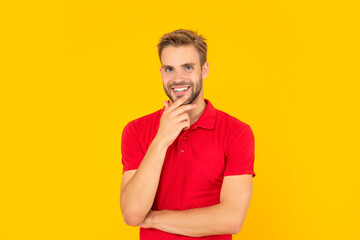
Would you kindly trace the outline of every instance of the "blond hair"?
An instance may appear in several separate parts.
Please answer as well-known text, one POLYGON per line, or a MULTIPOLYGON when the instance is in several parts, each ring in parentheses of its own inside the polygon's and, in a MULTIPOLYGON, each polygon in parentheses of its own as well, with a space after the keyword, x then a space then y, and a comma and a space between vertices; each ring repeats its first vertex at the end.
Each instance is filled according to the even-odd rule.
POLYGON ((161 62, 161 55, 164 48, 168 46, 173 46, 178 47, 176 46, 192 45, 195 47, 199 55, 200 59, 200 64, 202 68, 203 64, 207 61, 207 45, 205 41, 206 40, 203 36, 192 30, 179 29, 173 31, 169 33, 164 34, 160 39, 159 43, 157 44, 159 57, 161 62))

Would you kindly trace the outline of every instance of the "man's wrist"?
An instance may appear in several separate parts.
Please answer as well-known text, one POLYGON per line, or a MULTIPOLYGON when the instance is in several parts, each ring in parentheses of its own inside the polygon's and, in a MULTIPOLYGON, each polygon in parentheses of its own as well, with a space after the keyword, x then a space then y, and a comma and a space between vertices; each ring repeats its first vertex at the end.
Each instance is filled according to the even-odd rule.
POLYGON ((147 221, 148 224, 150 228, 155 228, 155 224, 154 217, 156 215, 156 211, 152 211, 151 214, 149 214, 147 221))
POLYGON ((145 228, 156 228, 156 219, 155 221, 157 213, 161 211, 156 211, 150 210, 148 214, 146 216, 144 220, 139 226, 145 228))
POLYGON ((158 137, 160 136, 155 136, 154 141, 153 139, 153 143, 159 148, 162 149, 167 150, 168 146, 163 139, 164 138, 158 137))
POLYGON ((159 216, 164 213, 168 211, 166 210, 160 210, 158 211, 151 211, 151 212, 148 216, 147 222, 150 227, 153 228, 158 228, 159 220, 159 216))

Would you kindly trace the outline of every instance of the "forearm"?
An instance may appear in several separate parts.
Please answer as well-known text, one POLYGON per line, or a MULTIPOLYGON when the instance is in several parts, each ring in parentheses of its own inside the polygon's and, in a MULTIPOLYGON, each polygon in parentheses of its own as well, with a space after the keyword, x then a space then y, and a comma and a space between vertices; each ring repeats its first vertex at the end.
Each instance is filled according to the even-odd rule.
POLYGON ((146 215, 152 207, 155 196, 158 186, 162 168, 167 148, 167 147, 163 145, 160 139, 154 138, 147 151, 142 161, 133 177, 129 181, 122 191, 120 199, 121 207, 125 222, 131 225, 136 225, 142 222, 146 215))
POLYGON ((149 228, 155 228, 167 232, 182 235, 193 237, 198 237, 211 235, 228 234, 236 234, 237 219, 234 216, 234 211, 221 203, 219 204, 207 207, 176 211, 172 210, 152 211, 146 218, 144 222, 149 228))

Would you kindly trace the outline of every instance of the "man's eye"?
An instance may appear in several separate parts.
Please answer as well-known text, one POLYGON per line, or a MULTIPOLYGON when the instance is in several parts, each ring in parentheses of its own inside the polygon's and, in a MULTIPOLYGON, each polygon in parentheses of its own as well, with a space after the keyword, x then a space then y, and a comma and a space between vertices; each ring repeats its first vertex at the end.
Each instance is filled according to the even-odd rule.
POLYGON ((172 71, 172 68, 166 68, 165 71, 167 72, 172 71))
POLYGON ((192 66, 186 66, 186 69, 189 70, 193 68, 192 66))

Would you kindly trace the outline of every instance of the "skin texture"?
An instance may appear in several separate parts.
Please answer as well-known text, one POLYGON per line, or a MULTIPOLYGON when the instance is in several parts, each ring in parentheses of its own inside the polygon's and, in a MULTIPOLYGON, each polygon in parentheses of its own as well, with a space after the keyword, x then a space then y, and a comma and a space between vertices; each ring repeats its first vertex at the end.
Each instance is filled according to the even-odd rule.
POLYGON ((164 48, 161 57, 161 65, 160 72, 164 90, 170 100, 170 105, 165 101, 165 109, 160 121, 159 129, 138 169, 124 172, 121 187, 121 194, 120 201, 125 223, 131 226, 139 226, 145 228, 156 228, 166 232, 188 236, 197 237, 220 234, 235 234, 239 232, 243 224, 250 202, 252 194, 252 175, 248 174, 224 177, 220 198, 220 203, 212 206, 178 211, 168 210, 155 211, 151 210, 157 188, 166 151, 182 130, 187 130, 202 114, 206 106, 203 95, 202 82, 209 74, 209 63, 205 62, 201 67, 199 56, 194 46, 189 45, 176 47, 170 46, 164 48), (187 97, 175 95, 171 88, 175 86, 185 86, 191 85, 190 91, 186 93, 187 97))

